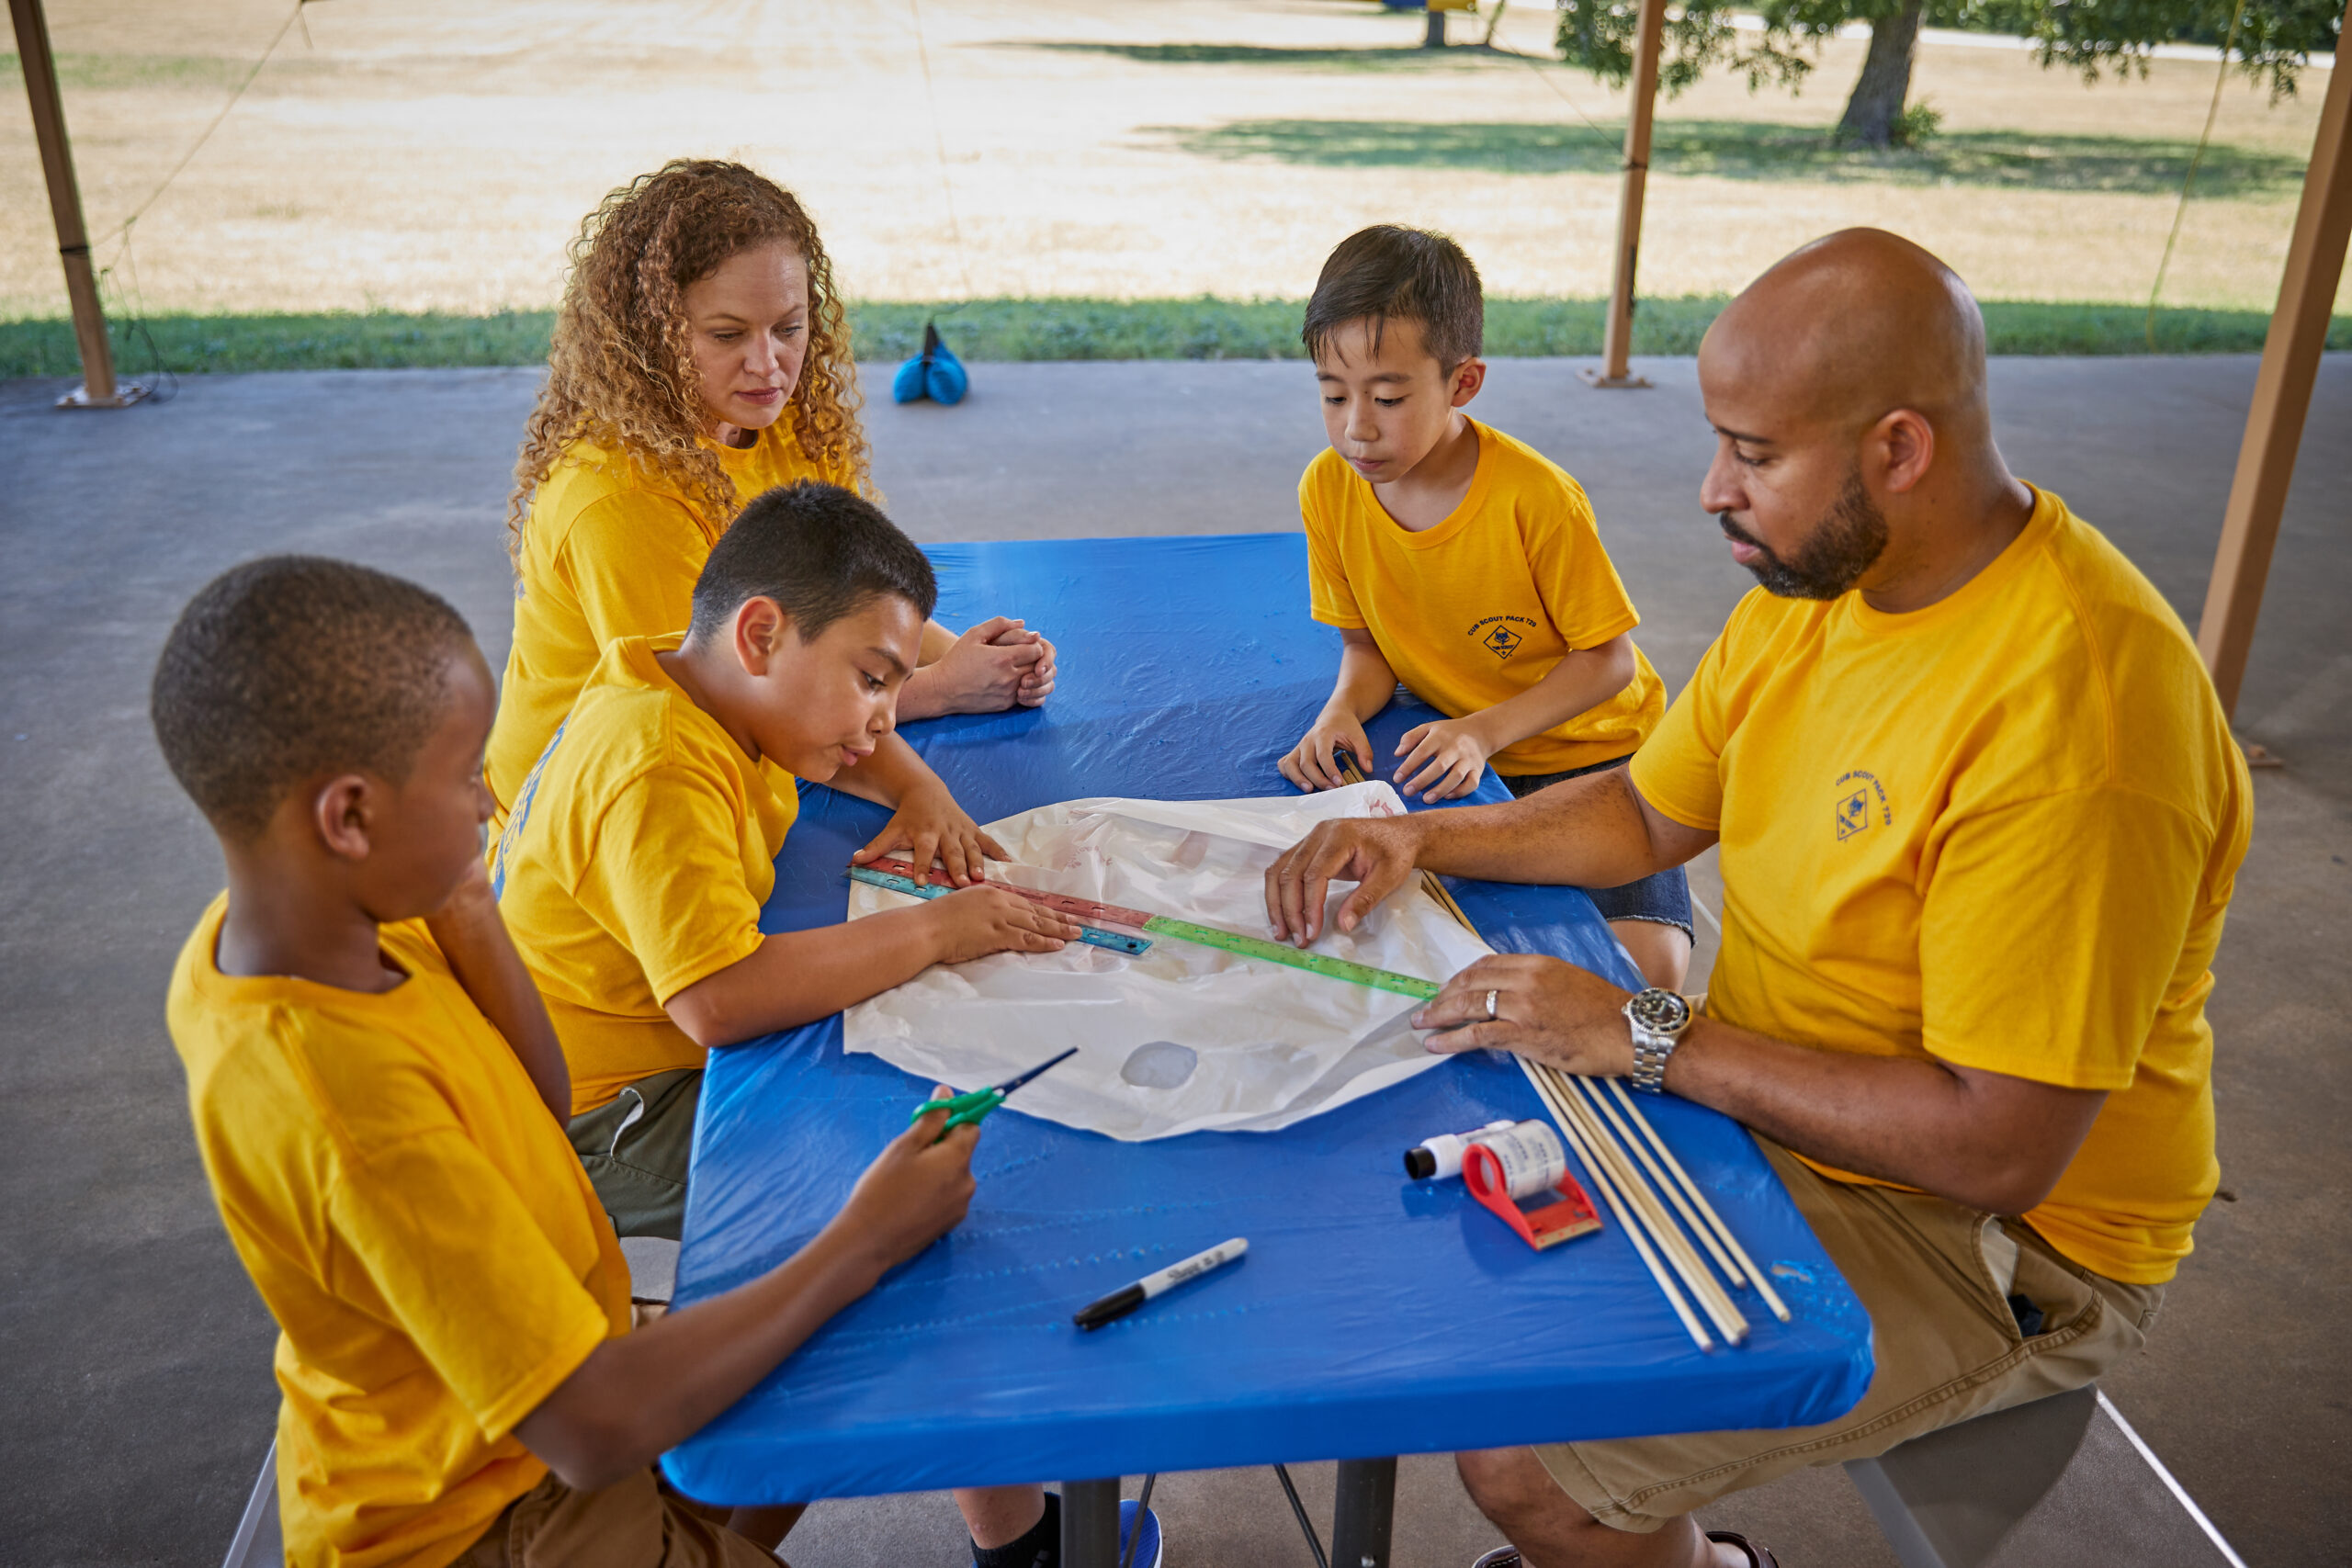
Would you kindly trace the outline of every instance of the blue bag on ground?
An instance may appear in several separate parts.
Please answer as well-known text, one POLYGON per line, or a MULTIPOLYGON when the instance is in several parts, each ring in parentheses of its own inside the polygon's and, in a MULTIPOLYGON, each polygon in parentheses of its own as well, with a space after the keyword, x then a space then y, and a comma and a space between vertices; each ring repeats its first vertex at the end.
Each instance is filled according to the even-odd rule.
POLYGON ((968 375, 962 364, 944 344, 933 322, 927 322, 922 349, 918 355, 902 363, 893 378, 893 400, 904 404, 927 398, 947 406, 960 402, 968 390, 968 375))

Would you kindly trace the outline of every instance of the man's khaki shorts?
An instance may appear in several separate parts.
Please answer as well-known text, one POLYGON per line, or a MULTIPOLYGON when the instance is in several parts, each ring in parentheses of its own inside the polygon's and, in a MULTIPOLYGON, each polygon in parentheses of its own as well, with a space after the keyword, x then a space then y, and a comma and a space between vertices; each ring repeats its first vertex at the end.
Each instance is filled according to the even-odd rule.
POLYGON ((1557 1484, 1598 1521, 1626 1531, 1647 1532, 1725 1494, 1761 1484, 1800 1468, 1876 1456, 1911 1438, 1990 1412, 2083 1386, 2140 1348, 2163 1300, 2163 1287, 2124 1284, 2095 1274, 2060 1256, 2029 1227, 1924 1194, 1829 1181, 1768 1140, 1758 1139, 1805 1218, 1871 1317, 1876 1371, 1860 1403, 1843 1418, 1815 1427, 1538 1446, 1534 1450, 1557 1484), (2026 1339, 2007 1297, 2026 1295, 2043 1314, 2044 1332, 2026 1339))
POLYGON ((692 1501, 668 1489, 650 1468, 601 1491, 575 1492, 551 1474, 506 1507, 452 1568, 777 1568, 777 1559, 765 1549, 724 1527, 729 1510, 692 1501))

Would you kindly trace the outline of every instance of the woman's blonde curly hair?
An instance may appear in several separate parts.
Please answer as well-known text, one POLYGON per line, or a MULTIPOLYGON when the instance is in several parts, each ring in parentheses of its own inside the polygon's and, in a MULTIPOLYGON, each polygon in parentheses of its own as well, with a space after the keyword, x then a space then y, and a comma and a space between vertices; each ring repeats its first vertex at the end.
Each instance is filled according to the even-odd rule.
POLYGON ((533 498, 568 444, 585 439, 676 485, 691 503, 710 517, 731 521, 741 502, 716 453, 699 443, 707 421, 683 296, 684 289, 746 248, 780 242, 793 245, 807 265, 810 310, 808 351, 786 412, 806 457, 827 467, 850 468, 862 493, 870 489, 870 452, 855 415, 860 404, 845 317, 814 221, 794 196, 752 169, 730 162, 681 159, 610 193, 586 219, 569 250, 571 271, 553 331, 548 370, 519 451, 507 515, 509 554, 520 569, 524 528, 533 498))

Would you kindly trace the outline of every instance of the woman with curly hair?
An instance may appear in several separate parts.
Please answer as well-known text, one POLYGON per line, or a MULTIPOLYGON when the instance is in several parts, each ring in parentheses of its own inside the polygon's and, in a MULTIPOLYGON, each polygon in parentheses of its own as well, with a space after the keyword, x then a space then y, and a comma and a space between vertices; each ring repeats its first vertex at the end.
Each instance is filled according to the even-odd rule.
MULTIPOLYGON (((517 578, 514 638, 484 771, 503 813, 613 638, 682 630, 689 621, 692 589, 713 544, 750 497, 777 485, 815 479, 870 492, 868 448, 855 416, 859 401, 844 313, 813 220, 792 195, 750 168, 724 161, 678 160, 611 193, 582 223, 551 346, 548 375, 526 427, 508 509, 509 546, 517 578)), ((1053 645, 1018 622, 996 617, 958 637, 934 622, 925 627, 920 669, 902 691, 901 719, 1041 704, 1055 682, 1053 645)))

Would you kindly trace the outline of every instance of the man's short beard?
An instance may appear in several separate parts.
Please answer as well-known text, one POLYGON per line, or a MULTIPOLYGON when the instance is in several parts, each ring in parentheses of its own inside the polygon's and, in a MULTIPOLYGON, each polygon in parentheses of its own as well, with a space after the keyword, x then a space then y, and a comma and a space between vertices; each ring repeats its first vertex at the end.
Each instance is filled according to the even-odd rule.
POLYGON ((1849 591, 1886 548, 1888 535, 1884 515, 1871 501, 1857 468, 1850 471, 1836 502, 1800 546, 1793 559, 1785 560, 1731 520, 1728 511, 1716 515, 1724 536, 1761 552, 1761 559, 1747 565, 1762 587, 1774 596, 1831 601, 1849 591))

